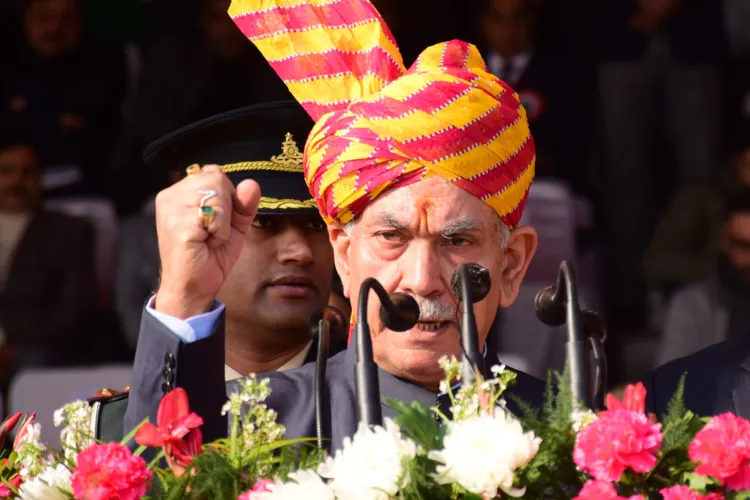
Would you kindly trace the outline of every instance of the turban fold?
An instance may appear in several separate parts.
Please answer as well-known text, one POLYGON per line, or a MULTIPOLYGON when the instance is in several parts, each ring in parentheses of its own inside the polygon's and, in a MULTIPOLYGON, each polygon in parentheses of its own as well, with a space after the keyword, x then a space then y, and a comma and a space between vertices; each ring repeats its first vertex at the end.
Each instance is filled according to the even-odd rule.
POLYGON ((233 0, 229 12, 236 25, 259 49, 296 98, 316 122, 305 145, 305 179, 325 221, 346 223, 356 218, 373 199, 388 190, 437 175, 457 185, 488 204, 510 228, 518 225, 534 174, 535 148, 525 111, 511 87, 489 73, 475 46, 456 40, 427 48, 407 71, 394 38, 380 15, 368 0, 233 0))

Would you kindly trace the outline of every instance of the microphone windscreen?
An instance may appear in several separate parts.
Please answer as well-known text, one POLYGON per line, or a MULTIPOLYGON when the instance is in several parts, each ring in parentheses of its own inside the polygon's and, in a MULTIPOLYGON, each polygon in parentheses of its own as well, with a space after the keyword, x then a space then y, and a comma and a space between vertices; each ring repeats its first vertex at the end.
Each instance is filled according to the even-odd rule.
POLYGON ((549 326, 557 326, 565 324, 566 320, 566 313, 564 305, 560 303, 556 299, 556 294, 557 290, 555 286, 551 286, 542 290, 536 295, 534 303, 534 309, 538 319, 543 323, 549 326))
POLYGON ((390 300, 393 306, 391 309, 385 305, 381 305, 380 312, 380 316, 381 320, 386 327, 392 331, 401 332, 411 329, 419 320, 420 311, 419 306, 415 299, 409 295, 401 292, 397 292, 389 295, 390 300))
POLYGON ((479 264, 470 263, 461 265, 453 272, 451 279, 451 288, 454 295, 460 300, 462 299, 461 288, 461 279, 462 269, 467 269, 470 281, 469 285, 472 299, 472 303, 477 303, 484 299, 488 294, 491 288, 491 278, 488 270, 479 264))

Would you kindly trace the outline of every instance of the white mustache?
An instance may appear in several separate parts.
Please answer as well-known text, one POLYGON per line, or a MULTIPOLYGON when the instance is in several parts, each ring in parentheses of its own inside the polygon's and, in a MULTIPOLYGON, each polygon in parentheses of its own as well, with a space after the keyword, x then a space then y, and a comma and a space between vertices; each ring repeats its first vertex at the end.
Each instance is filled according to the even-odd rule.
POLYGON ((419 306, 420 314, 420 321, 432 321, 436 322, 443 321, 450 321, 455 320, 457 312, 456 306, 449 304, 444 304, 438 300, 420 297, 413 297, 419 306))

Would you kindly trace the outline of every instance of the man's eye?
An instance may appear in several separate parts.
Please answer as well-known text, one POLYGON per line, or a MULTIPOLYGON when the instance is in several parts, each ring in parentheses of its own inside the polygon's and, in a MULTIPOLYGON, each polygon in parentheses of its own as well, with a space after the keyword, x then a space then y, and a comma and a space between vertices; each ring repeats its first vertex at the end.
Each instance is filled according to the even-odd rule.
POLYGON ((327 227, 324 221, 311 221, 307 223, 307 228, 314 231, 322 231, 326 229, 327 227))
POLYGON ((447 239, 450 246, 459 247, 465 246, 471 243, 468 239, 461 237, 452 237, 447 239))
POLYGON ((379 237, 386 241, 393 242, 397 241, 400 239, 400 235, 395 231, 383 231, 379 233, 378 234, 379 237))
POLYGON ((260 217, 256 217, 253 221, 253 226, 257 228, 266 229, 268 229, 272 227, 272 223, 268 218, 260 217))

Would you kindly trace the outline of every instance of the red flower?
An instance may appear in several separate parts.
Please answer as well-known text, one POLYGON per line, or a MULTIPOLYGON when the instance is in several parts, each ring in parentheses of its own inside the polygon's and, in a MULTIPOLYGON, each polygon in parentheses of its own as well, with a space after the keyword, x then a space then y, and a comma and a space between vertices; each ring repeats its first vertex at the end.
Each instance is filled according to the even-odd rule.
POLYGON ((0 426, 0 446, 2 446, 5 440, 10 433, 15 427, 17 423, 21 416, 21 412, 18 412, 6 418, 0 426))
POLYGON ((608 394, 605 402, 607 409, 612 411, 620 409, 624 409, 645 414, 646 389, 640 382, 635 385, 628 385, 625 391, 623 401, 621 402, 611 394, 608 394))
POLYGON ((15 450, 22 441, 29 433, 34 423, 36 413, 34 412, 29 415, 25 416, 24 420, 22 421, 21 426, 14 440, 13 447, 15 450))
POLYGON ((613 411, 603 411, 596 420, 581 430, 578 436, 574 451, 574 461, 583 470, 588 472, 596 479, 602 481, 618 481, 626 469, 630 468, 636 472, 643 473, 650 471, 655 465, 657 460, 654 454, 658 451, 662 441, 661 424, 652 423, 645 414, 626 409, 618 409, 613 411))
POLYGON ((254 493, 268 492, 272 491, 267 487, 273 483, 273 481, 269 479, 261 479, 254 484, 252 488, 243 493, 239 495, 238 500, 253 500, 254 493))
POLYGON ((77 465, 73 472, 72 479, 72 487, 75 498, 79 500, 138 500, 147 493, 153 476, 152 471, 148 470, 145 461, 140 457, 134 456, 126 446, 116 443, 91 445, 80 452, 77 458, 77 465))
POLYGON ((689 456, 692 461, 701 463, 694 472, 717 478, 733 490, 737 491, 750 489, 750 422, 730 413, 726 413, 715 417, 700 431, 696 435, 689 447, 689 456))
POLYGON ((723 500, 724 498, 722 494, 718 493, 710 493, 706 495, 702 495, 689 488, 688 486, 680 485, 678 486, 674 486, 660 490, 660 494, 663 496, 664 500, 723 500))
POLYGON ((574 500, 644 500, 643 495, 633 495, 628 498, 619 496, 612 483, 611 482, 590 480, 585 483, 582 489, 574 500))
POLYGON ((202 434, 197 428, 203 424, 202 418, 195 413, 190 412, 187 394, 182 388, 176 388, 164 396, 160 403, 157 414, 157 421, 158 427, 149 422, 143 424, 136 433, 135 439, 138 444, 151 447, 163 447, 167 455, 174 458, 180 465, 187 466, 193 457, 201 452, 202 442, 202 434), (192 429, 196 429, 187 441, 183 439, 192 429))
MULTIPOLYGON (((0 498, 10 498, 12 494, 14 494, 12 490, 4 483, 0 482, 0 498)), ((20 476, 16 476, 6 481, 13 487, 16 491, 21 484, 22 480, 20 476)))

